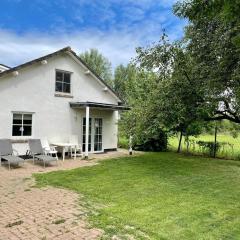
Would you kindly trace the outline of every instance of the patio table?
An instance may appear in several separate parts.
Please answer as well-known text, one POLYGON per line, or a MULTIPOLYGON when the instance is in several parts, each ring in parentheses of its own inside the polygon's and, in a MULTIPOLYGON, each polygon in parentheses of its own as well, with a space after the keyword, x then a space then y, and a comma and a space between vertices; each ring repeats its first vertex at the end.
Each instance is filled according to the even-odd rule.
POLYGON ((54 144, 54 146, 62 148, 63 151, 62 152, 63 161, 65 160, 65 156, 66 150, 67 149, 70 147, 74 147, 74 160, 76 160, 76 152, 77 146, 76 144, 68 143, 52 143, 53 146, 54 144))

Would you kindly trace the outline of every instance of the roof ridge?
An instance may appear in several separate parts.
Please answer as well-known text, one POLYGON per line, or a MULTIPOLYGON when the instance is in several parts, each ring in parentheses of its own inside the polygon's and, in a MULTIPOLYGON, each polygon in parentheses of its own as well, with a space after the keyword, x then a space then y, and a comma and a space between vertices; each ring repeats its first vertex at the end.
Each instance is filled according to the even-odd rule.
POLYGON ((0 63, 1 66, 11 69, 9 68, 12 68, 4 64, 0 63))
POLYGON ((115 90, 111 89, 113 88, 107 84, 105 80, 104 80, 89 66, 72 50, 70 46, 68 46, 59 50, 36 59, 26 62, 15 67, 14 67, 2 72, 0 72, 0 78, 5 75, 12 72, 17 71, 22 68, 27 66, 32 65, 35 63, 40 62, 55 55, 60 54, 66 52, 70 53, 82 63, 94 76, 108 88, 109 88, 112 93, 121 101, 119 102, 125 102, 118 95, 115 90))
POLYGON ((9 73, 12 72, 16 71, 21 68, 26 66, 31 65, 37 62, 39 62, 54 55, 61 53, 61 52, 72 51, 71 49, 72 48, 68 46, 66 47, 65 47, 59 50, 49 54, 43 56, 32 60, 19 65, 9 69, 5 71, 0 73, 0 77, 9 73))

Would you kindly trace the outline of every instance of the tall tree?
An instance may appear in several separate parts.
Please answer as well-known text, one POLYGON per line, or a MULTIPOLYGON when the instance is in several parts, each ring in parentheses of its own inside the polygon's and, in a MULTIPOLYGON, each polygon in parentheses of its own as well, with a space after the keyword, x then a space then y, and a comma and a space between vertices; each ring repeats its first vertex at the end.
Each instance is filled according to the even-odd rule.
POLYGON ((136 89, 135 88, 134 83, 135 85, 136 81, 137 70, 135 66, 131 64, 129 64, 126 66, 122 65, 117 66, 114 73, 114 87, 115 91, 119 94, 120 97, 126 101, 128 101, 129 98, 132 94, 132 90, 136 89))
POLYGON ((112 72, 111 62, 96 49, 90 49, 90 50, 80 54, 79 56, 89 67, 91 69, 108 84, 112 87, 113 87, 112 72))
POLYGON ((227 0, 223 1, 217 1, 192 0, 190 1, 184 1, 180 2, 175 5, 175 12, 178 16, 188 18, 189 24, 186 29, 185 39, 187 45, 186 50, 190 55, 194 62, 194 73, 199 82, 202 89, 201 93, 203 101, 203 107, 208 115, 207 120, 218 120, 227 119, 233 122, 240 123, 240 46, 237 44, 240 32, 239 25, 239 13, 234 12, 230 13, 227 9, 232 7, 236 2, 235 8, 239 8, 239 1, 231 1, 227 0))
POLYGON ((168 131, 175 132, 181 132, 178 152, 180 149, 182 135, 195 135, 199 133, 201 120, 202 116, 201 105, 203 101, 198 81, 194 76, 193 69, 193 64, 190 56, 179 42, 170 43, 164 34, 162 38, 158 44, 156 44, 147 48, 138 48, 137 50, 138 54, 137 61, 140 65, 140 68, 147 69, 155 72, 158 77, 158 83, 153 90, 151 95, 153 100, 154 106, 151 110, 158 113, 155 120, 162 124, 168 131))

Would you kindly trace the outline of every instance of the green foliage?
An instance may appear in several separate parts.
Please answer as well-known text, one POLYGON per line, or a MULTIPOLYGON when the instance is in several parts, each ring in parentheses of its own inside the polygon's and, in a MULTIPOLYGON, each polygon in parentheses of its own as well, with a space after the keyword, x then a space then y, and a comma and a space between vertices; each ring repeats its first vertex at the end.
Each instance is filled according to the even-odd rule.
POLYGON ((144 141, 142 142, 137 143, 139 144, 135 144, 134 149, 137 150, 143 151, 160 152, 165 151, 167 150, 168 140, 166 132, 165 132, 161 129, 158 130, 158 135, 152 136, 153 137, 149 136, 148 138, 142 140, 144 141))
POLYGON ((127 138, 123 136, 119 138, 118 147, 120 148, 129 149, 129 142, 127 138))
POLYGON ((110 61, 105 57, 96 49, 90 49, 90 50, 80 54, 79 56, 89 67, 91 69, 108 84, 112 87, 113 85, 112 74, 112 70, 110 61))
POLYGON ((192 61, 190 56, 182 47, 181 43, 178 42, 174 43, 169 42, 166 35, 163 35, 160 41, 155 45, 145 48, 138 48, 137 51, 138 55, 136 60, 141 69, 146 69, 149 71, 155 71, 157 81, 152 91, 151 98, 152 112, 155 113, 155 121, 162 124, 167 131, 176 132, 180 131, 185 135, 195 135, 200 134, 203 123, 199 120, 203 110, 199 107, 202 100, 202 98, 199 92, 199 85, 195 78, 194 78, 192 61))
POLYGON ((114 77, 114 88, 115 90, 122 99, 128 102, 131 97, 133 93, 132 90, 136 89, 135 88, 135 84, 137 83, 136 79, 137 75, 137 70, 134 65, 130 64, 129 63, 126 67, 122 65, 117 66, 115 70, 114 77))
POLYGON ((163 132, 163 127, 157 118, 158 112, 154 111, 154 105, 156 104, 156 100, 153 95, 154 91, 155 91, 158 79, 154 73, 138 69, 132 65, 127 67, 128 75, 129 76, 128 81, 125 82, 125 96, 127 103, 131 108, 131 110, 122 114, 120 125, 120 129, 124 132, 126 137, 133 136, 133 147, 140 147, 140 146, 146 150, 165 150, 166 146, 165 141, 161 139, 163 132), (150 142, 154 142, 154 146, 150 147, 150 142), (160 147, 161 144, 165 144, 163 145, 160 147))
POLYGON ((215 156, 214 155, 214 151, 215 152, 217 153, 220 149, 221 145, 221 143, 217 142, 215 145, 215 142, 210 142, 212 141, 207 142, 203 141, 197 141, 197 143, 200 147, 202 152, 205 153, 206 153, 211 157, 215 156))
POLYGON ((217 120, 226 119, 240 124, 240 50, 240 46, 236 44, 239 40, 240 23, 238 10, 240 7, 239 1, 234 0, 216 1, 191 0, 179 2, 175 5, 175 13, 181 17, 187 18, 190 22, 186 29, 185 39, 186 49, 193 62, 193 70, 195 77, 199 83, 199 91, 202 97, 202 101, 201 106, 208 115, 207 119, 212 120, 217 120))
MULTIPOLYGON (((218 158, 231 159, 239 159, 240 153, 240 135, 236 138, 234 138, 230 132, 226 132, 228 133, 219 133, 217 136, 217 142, 219 143, 219 147, 218 151, 216 155, 218 158)), ((209 156, 209 149, 205 149, 205 150, 199 146, 198 142, 214 142, 214 132, 211 134, 208 132, 194 137, 190 136, 191 137, 185 136, 183 137, 182 152, 185 152, 199 155, 206 154, 209 156)), ((169 138, 169 149, 175 151, 177 151, 176 150, 178 146, 178 139, 176 135, 174 137, 174 135, 169 138)))

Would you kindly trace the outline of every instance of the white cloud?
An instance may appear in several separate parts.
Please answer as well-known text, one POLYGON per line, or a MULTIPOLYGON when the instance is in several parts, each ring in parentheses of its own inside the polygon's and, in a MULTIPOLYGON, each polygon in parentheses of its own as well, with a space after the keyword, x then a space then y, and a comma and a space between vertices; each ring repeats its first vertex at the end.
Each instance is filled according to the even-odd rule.
POLYGON ((120 63, 127 64, 131 58, 135 56, 135 48, 139 46, 143 46, 144 44, 159 40, 160 30, 156 32, 156 27, 151 24, 151 22, 147 22, 138 30, 130 29, 124 29, 119 31, 113 30, 108 32, 104 32, 93 30, 74 32, 69 34, 64 32, 51 34, 35 32, 22 34, 18 34, 6 30, 0 29, 0 62, 7 65, 14 66, 55 51, 66 46, 71 46, 74 51, 78 53, 82 52, 91 48, 96 48, 106 56, 112 63, 114 67, 120 63))
POLYGON ((140 43, 132 36, 117 32, 113 32, 110 34, 92 31, 81 32, 77 32, 70 34, 49 34, 31 33, 20 35, 4 30, 0 30, 0 62, 7 65, 14 66, 55 51, 66 46, 71 46, 73 50, 79 53, 89 49, 90 48, 97 48, 107 57, 112 61, 114 67, 115 66, 120 63, 127 63, 134 55, 135 49, 140 43))
MULTIPOLYGON (((58 16, 51 26, 47 26, 48 32, 44 33, 40 32, 25 32, 20 34, 0 27, 0 62, 10 66, 14 66, 55 51, 66 46, 71 46, 76 53, 82 52, 91 48, 96 48, 111 61, 114 67, 120 63, 127 64, 135 54, 135 48, 141 46, 158 41, 163 28, 170 29, 169 36, 172 41, 181 36, 184 23, 178 22, 168 9, 177 0, 160 0, 156 2, 155 0, 122 0, 122 11, 123 20, 119 21, 116 16, 117 12, 112 9, 113 5, 120 2, 117 0, 100 1, 94 0, 90 1, 86 0, 70 0, 78 5, 89 4, 98 10, 91 13, 97 16, 91 17, 101 23, 107 21, 110 26, 104 30, 94 29, 90 29, 78 28, 81 30, 73 31, 77 28, 71 21, 58 16), (147 16, 145 10, 153 8, 147 16), (164 8, 159 13, 158 7, 164 8)), ((79 23, 84 22, 86 17, 83 13, 82 7, 76 7, 72 12, 73 18, 77 20, 79 23)), ((56 4, 65 5, 66 0, 55 0, 51 1, 37 0, 40 4, 56 4)))

